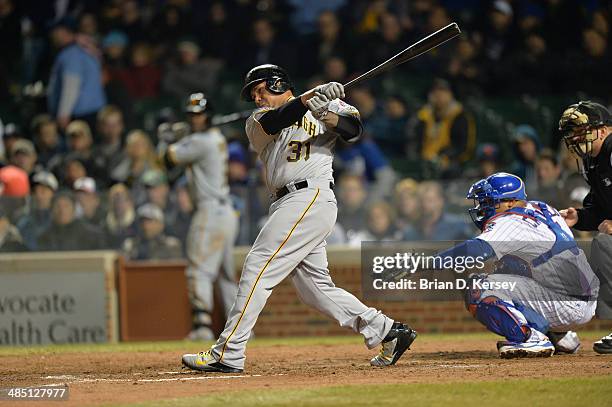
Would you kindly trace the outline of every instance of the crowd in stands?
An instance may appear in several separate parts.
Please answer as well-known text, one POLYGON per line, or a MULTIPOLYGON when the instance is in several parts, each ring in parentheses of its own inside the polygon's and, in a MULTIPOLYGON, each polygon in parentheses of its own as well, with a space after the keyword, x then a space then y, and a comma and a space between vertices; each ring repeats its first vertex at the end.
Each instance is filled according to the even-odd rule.
MULTIPOLYGON (((184 175, 178 170, 167 172, 156 157, 157 123, 182 120, 179 102, 197 90, 220 99, 235 100, 234 110, 242 109, 236 89, 248 69, 263 62, 284 66, 302 89, 327 81, 344 82, 391 56, 418 39, 456 20, 464 31, 462 37, 401 67, 401 75, 429 78, 417 105, 399 89, 381 92, 382 82, 376 80, 348 91, 348 101, 360 110, 366 134, 357 145, 338 145, 334 164, 339 210, 337 226, 328 240, 329 244, 359 245, 363 240, 464 240, 477 232, 466 216, 465 192, 471 183, 498 170, 510 171, 525 179, 529 199, 543 199, 556 207, 579 206, 588 189, 573 158, 555 136, 540 133, 531 122, 513 124, 496 137, 509 143, 495 143, 478 132, 478 119, 465 102, 488 95, 518 97, 524 94, 586 96, 610 104, 608 82, 611 5, 604 1, 515 0, 511 1, 395 0, 277 0, 190 1, 82 0, 36 2, 32 0, 0 0, 0 110, 0 251, 28 251, 109 249, 122 250, 130 259, 155 259, 184 257, 186 235, 194 208, 184 175), (168 101, 151 125, 134 111, 135 104, 152 100, 168 101), (404 160, 419 164, 412 171, 396 164, 404 160)), ((267 212, 270 197, 262 182, 261 169, 240 130, 230 129, 229 181, 234 205, 241 218, 238 245, 252 243, 267 212)))

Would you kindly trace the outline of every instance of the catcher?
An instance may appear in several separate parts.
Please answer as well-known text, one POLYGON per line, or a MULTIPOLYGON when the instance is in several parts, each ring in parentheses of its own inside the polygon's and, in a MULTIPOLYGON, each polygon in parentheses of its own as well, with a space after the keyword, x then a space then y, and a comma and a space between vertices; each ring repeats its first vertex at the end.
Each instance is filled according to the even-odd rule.
POLYGON ((577 335, 569 328, 587 323, 594 316, 599 286, 599 281, 590 267, 582 250, 578 248, 572 233, 557 210, 543 202, 527 200, 524 183, 520 177, 506 173, 497 173, 475 183, 470 188, 466 198, 474 200, 475 206, 469 212, 473 221, 482 233, 478 236, 437 255, 442 257, 477 256, 495 261, 495 272, 491 274, 480 274, 472 276, 466 295, 466 305, 471 314, 491 331, 505 337, 506 341, 498 342, 497 347, 501 358, 538 357, 548 357, 556 353, 575 353, 580 345, 577 335))

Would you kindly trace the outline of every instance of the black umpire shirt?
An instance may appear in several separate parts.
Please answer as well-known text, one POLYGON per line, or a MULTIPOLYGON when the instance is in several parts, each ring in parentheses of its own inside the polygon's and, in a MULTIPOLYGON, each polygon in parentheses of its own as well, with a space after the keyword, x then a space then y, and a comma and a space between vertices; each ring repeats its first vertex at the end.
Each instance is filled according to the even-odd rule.
POLYGON ((612 133, 604 141, 600 153, 595 157, 591 158, 589 167, 585 165, 587 181, 591 187, 590 191, 583 201, 583 208, 578 210, 578 221, 574 227, 576 230, 591 231, 597 230, 600 223, 607 219, 612 219, 612 133))

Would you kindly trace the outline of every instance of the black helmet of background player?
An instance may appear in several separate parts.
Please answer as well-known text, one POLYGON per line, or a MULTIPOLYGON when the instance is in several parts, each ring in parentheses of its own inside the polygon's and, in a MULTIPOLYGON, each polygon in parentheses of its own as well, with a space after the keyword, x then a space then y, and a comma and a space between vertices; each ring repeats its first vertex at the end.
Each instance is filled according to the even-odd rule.
POLYGON ((568 149, 579 157, 584 159, 590 157, 593 150, 593 144, 598 138, 597 129, 612 125, 612 116, 606 107, 600 104, 590 101, 582 101, 568 107, 563 113, 559 122, 559 129, 568 149))
POLYGON ((258 84, 264 82, 266 83, 266 89, 273 94, 281 94, 294 89, 293 85, 286 71, 282 68, 276 65, 270 64, 264 64, 253 68, 246 74, 244 84, 241 93, 241 99, 248 101, 253 101, 251 94, 251 89, 258 84))
POLYGON ((211 109, 211 106, 209 101, 203 93, 199 92, 190 95, 189 99, 186 104, 185 111, 188 115, 188 121, 192 128, 192 131, 205 131, 209 124, 207 116, 211 109))

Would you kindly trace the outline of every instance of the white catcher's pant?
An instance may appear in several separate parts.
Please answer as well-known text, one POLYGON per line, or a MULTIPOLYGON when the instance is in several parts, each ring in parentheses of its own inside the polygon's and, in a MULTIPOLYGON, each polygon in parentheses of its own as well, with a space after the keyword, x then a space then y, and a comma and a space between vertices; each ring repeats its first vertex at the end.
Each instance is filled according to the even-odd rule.
POLYGON ((233 256, 233 251, 238 225, 238 218, 230 203, 222 204, 216 201, 200 203, 196 212, 192 218, 187 239, 187 254, 189 262, 186 272, 188 283, 190 301, 194 310, 194 322, 205 325, 211 325, 211 314, 214 303, 213 296, 215 279, 218 280, 224 307, 225 315, 228 315, 237 293, 237 285, 235 281, 235 266, 233 256))
POLYGON ((566 295, 557 293, 528 277, 503 274, 498 275, 494 274, 487 277, 487 282, 516 282, 515 290, 505 289, 484 290, 480 298, 494 296, 510 302, 518 301, 527 306, 545 318, 549 322, 551 331, 565 331, 587 323, 593 318, 597 304, 596 300, 586 301, 573 298, 566 295))
POLYGON ((325 239, 331 231, 336 220, 337 206, 333 192, 322 182, 322 188, 306 188, 289 194, 272 204, 269 217, 246 258, 239 284, 238 294, 223 332, 212 349, 214 355, 223 364, 240 369, 244 367, 246 344, 257 319, 274 287, 290 275, 301 300, 337 321, 341 326, 350 328, 363 335, 367 346, 372 348, 380 344, 391 328, 393 321, 374 308, 368 307, 351 294, 335 286, 329 274, 325 244, 325 239))

